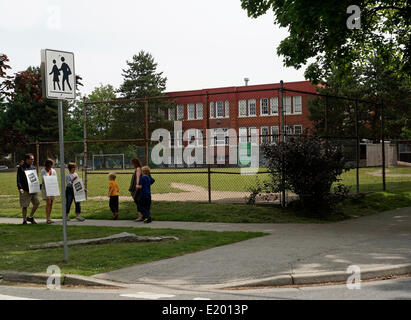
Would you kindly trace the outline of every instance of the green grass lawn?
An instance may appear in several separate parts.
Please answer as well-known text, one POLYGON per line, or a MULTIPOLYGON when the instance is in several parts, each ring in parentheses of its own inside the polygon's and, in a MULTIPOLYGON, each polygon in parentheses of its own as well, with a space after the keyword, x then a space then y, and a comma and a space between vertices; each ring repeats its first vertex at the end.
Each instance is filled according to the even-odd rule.
MULTIPOLYGON (((154 220, 183 221, 225 222, 237 223, 241 222, 270 223, 317 223, 323 221, 318 219, 305 217, 289 209, 283 209, 276 205, 259 205, 251 206, 243 204, 237 204, 177 202, 163 202, 153 201, 152 214, 154 220)), ((381 168, 365 168, 360 170, 360 192, 371 193, 360 199, 354 200, 348 200, 338 209, 341 214, 330 217, 330 221, 342 220, 354 216, 373 213, 411 205, 411 177, 387 177, 387 192, 382 192, 382 178, 370 175, 370 172, 381 172, 381 168)), ((17 191, 15 185, 15 173, 0 173, 0 216, 7 217, 21 217, 17 191)), ((164 175, 156 174, 160 169, 152 171, 157 183, 153 185, 152 193, 177 192, 170 187, 171 182, 178 182, 207 187, 207 175, 198 173, 188 174, 168 174, 164 175)), ((246 191, 248 186, 255 185, 256 176, 249 176, 214 174, 211 181, 212 190, 221 190, 246 191)), ((112 215, 108 207, 108 197, 101 200, 92 199, 82 203, 82 214, 89 219, 110 219, 112 215)), ((89 175, 89 196, 106 196, 107 175, 89 175)), ((133 202, 122 200, 120 204, 120 219, 136 219, 136 208, 133 202)), ((341 175, 343 183, 350 187, 352 192, 355 192, 356 174, 355 169, 341 175)), ((128 187, 130 175, 119 175, 120 195, 128 195, 128 187)), ((52 218, 61 218, 61 205, 60 200, 58 196, 53 209, 52 218)), ((411 168, 389 168, 388 174, 411 174, 411 168)), ((37 217, 45 217, 45 203, 43 200, 36 214, 37 217)), ((221 172, 233 172, 239 169, 212 169, 221 172)), ((257 176, 260 181, 269 175, 265 174, 257 176)), ((204 169, 190 169, 194 173, 204 169)), ((75 217, 73 212, 70 217, 75 217)), ((74 204, 72 210, 74 213, 74 204)))
MULTIPOLYGON (((208 178, 207 174, 195 173, 199 171, 206 171, 206 169, 183 169, 193 173, 181 174, 156 174, 156 172, 168 172, 172 169, 153 169, 152 174, 156 181, 152 187, 152 193, 184 192, 171 187, 172 182, 188 184, 199 186, 207 189, 208 185, 208 178)), ((222 169, 211 169, 215 172, 221 173, 211 175, 211 189, 215 191, 240 191, 247 192, 249 188, 256 185, 257 177, 261 181, 268 180, 269 174, 261 174, 257 176, 249 175, 241 175, 221 174, 225 172, 239 172, 239 169, 233 168, 222 169)), ((376 177, 369 174, 371 172, 381 172, 381 168, 360 168, 360 192, 377 191, 382 191, 382 177, 376 177)), ((88 195, 92 197, 95 196, 105 196, 108 191, 108 179, 106 174, 88 174, 88 195)), ((16 172, 2 172, 0 175, 0 195, 17 195, 16 178, 16 172)), ((386 179, 388 191, 408 190, 411 182, 411 177, 391 177, 387 176, 386 179)), ((120 190, 120 195, 129 195, 128 190, 131 177, 131 171, 124 171, 130 174, 118 174, 117 179, 120 190)), ((351 170, 341 175, 342 182, 354 191, 356 190, 356 170, 351 170)), ((411 174, 411 167, 406 168, 389 168, 388 174, 411 174)), ((264 172, 265 168, 260 168, 260 171, 264 172)), ((82 172, 79 172, 79 176, 82 177, 82 172)))
POLYGON ((141 263, 159 260, 245 240, 265 235, 264 233, 246 232, 229 232, 195 231, 168 229, 112 228, 106 227, 68 226, 68 236, 70 240, 95 238, 107 236, 122 232, 127 232, 142 236, 153 236, 162 235, 177 236, 180 240, 151 243, 122 243, 73 247, 69 248, 69 262, 63 263, 63 249, 27 250, 29 246, 49 242, 61 241, 62 235, 62 227, 50 225, 0 225, 0 270, 9 270, 29 272, 40 272, 45 273, 49 265, 58 265, 63 273, 70 274, 91 275, 105 272, 141 263))

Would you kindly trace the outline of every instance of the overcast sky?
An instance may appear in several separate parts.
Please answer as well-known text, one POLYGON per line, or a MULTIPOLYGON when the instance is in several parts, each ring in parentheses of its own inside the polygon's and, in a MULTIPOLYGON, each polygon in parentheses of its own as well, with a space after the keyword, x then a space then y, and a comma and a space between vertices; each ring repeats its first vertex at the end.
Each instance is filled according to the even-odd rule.
POLYGON ((40 65, 40 50, 46 48, 75 52, 76 73, 82 76, 84 87, 81 91, 87 93, 100 84, 111 84, 117 88, 122 82, 122 69, 126 68, 126 60, 131 60, 132 56, 142 50, 150 52, 158 64, 158 71, 163 71, 167 79, 167 91, 172 91, 244 85, 244 77, 250 78, 249 84, 275 83, 281 81, 304 81, 303 73, 305 68, 298 70, 283 67, 282 58, 277 56, 276 49, 280 41, 287 36, 287 31, 274 25, 274 15, 270 13, 256 19, 248 18, 246 11, 242 9, 240 0, 164 0, 86 1, 74 0, 68 1, 52 0, 0 0, 1 15, 0 24, 0 51, 7 54, 14 72, 24 70, 30 65, 40 65))

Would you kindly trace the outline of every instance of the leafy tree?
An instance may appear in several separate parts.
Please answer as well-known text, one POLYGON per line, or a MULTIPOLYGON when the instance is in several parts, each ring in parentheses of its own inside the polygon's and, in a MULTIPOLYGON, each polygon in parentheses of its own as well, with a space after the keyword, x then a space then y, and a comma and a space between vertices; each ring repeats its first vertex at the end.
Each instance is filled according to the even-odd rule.
MULTIPOLYGON (((127 61, 128 68, 123 71, 124 80, 118 91, 122 97, 126 98, 165 97, 164 91, 166 87, 167 78, 163 76, 163 72, 157 72, 157 66, 152 55, 141 50, 138 54, 133 56, 131 61, 127 61)), ((144 102, 128 103, 118 104, 119 108, 114 109, 113 116, 114 119, 112 127, 112 133, 114 137, 126 139, 129 138, 145 138, 145 106, 144 102)), ((158 110, 164 110, 171 105, 170 102, 159 99, 149 103, 149 133, 159 127, 166 127, 170 125, 164 122, 164 118, 158 110)))
MULTIPOLYGON (((411 124, 407 119, 411 119, 411 77, 403 74, 397 74, 395 70, 399 62, 391 60, 387 57, 380 57, 369 58, 367 63, 354 69, 350 74, 345 76, 345 81, 340 80, 337 71, 329 76, 323 84, 316 89, 323 94, 343 96, 376 102, 377 104, 358 103, 359 134, 362 138, 375 139, 379 140, 381 128, 380 118, 381 114, 380 104, 384 104, 385 133, 386 138, 399 138, 404 130, 411 130, 411 124)), ((327 113, 327 135, 332 136, 355 136, 355 102, 329 97, 327 113)), ((314 128, 318 135, 325 135, 325 112, 326 98, 319 97, 309 101, 310 118, 314 123, 314 128)))
POLYGON ((14 91, 13 96, 6 105, 3 117, 3 125, 8 128, 16 130, 25 136, 28 141, 54 141, 58 140, 58 131, 57 102, 52 100, 42 99, 41 92, 41 81, 40 68, 36 67, 29 67, 27 70, 16 74, 14 81, 14 91))
POLYGON ((410 25, 411 7, 408 0, 339 0, 310 1, 304 0, 241 0, 242 8, 247 10, 249 16, 255 18, 270 10, 274 12, 276 23, 281 27, 288 28, 289 36, 281 42, 277 50, 278 55, 282 55, 285 66, 298 68, 307 63, 308 59, 314 58, 315 62, 310 65, 306 72, 306 79, 315 80, 327 77, 336 65, 341 77, 355 66, 364 62, 371 56, 376 56, 385 51, 390 53, 393 59, 399 61, 397 73, 409 74, 411 70, 411 34, 410 25), (347 21, 353 13, 347 13, 347 8, 351 5, 357 5, 361 11, 360 19, 361 23, 360 29, 352 29, 347 27, 347 21))

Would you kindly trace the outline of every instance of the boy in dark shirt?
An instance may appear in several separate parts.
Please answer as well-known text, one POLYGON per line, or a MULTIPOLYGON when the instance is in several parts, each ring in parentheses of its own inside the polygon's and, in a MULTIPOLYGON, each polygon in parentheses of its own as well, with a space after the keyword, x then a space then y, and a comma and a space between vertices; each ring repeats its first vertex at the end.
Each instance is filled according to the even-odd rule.
POLYGON ((137 188, 140 189, 139 194, 139 199, 141 210, 143 217, 144 223, 149 223, 152 221, 150 213, 151 201, 151 184, 154 183, 154 179, 150 176, 150 170, 148 166, 144 166, 143 168, 142 166, 142 176, 139 181, 137 188))

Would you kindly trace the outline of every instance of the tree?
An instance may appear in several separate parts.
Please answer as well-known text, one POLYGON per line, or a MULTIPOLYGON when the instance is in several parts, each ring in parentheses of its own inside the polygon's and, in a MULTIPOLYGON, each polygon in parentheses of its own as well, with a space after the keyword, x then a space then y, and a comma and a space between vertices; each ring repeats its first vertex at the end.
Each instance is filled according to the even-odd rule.
POLYGON ((7 74, 7 71, 12 68, 7 64, 9 61, 8 57, 4 54, 0 54, 0 105, 2 104, 7 97, 11 97, 12 96, 12 92, 10 91, 14 88, 13 87, 14 84, 12 80, 13 78, 12 76, 7 74))
MULTIPOLYGON (((380 119, 381 113, 381 104, 384 103, 385 137, 390 138, 400 138, 404 131, 411 129, 411 122, 407 119, 411 119, 411 76, 395 73, 399 62, 383 56, 370 57, 363 66, 358 66, 349 74, 345 75, 345 81, 340 81, 337 69, 316 89, 321 93, 327 95, 337 95, 369 101, 373 101, 377 104, 358 103, 359 134, 361 138, 380 139, 381 123, 380 119)), ((325 113, 326 97, 317 97, 309 102, 310 120, 314 121, 314 130, 320 135, 351 137, 355 135, 355 102, 328 97, 327 122, 327 134, 325 130, 325 113)))
MULTIPOLYGON (((122 97, 127 99, 153 97, 165 97, 164 91, 166 87, 167 78, 163 76, 163 72, 157 72, 157 64, 151 54, 141 51, 138 54, 133 56, 131 61, 126 61, 128 68, 123 70, 123 74, 124 80, 118 91, 122 97)), ((145 138, 145 103, 142 101, 129 103, 117 104, 117 108, 113 109, 113 121, 111 131, 113 136, 119 139, 136 138, 145 138)), ((149 133, 159 127, 166 127, 170 125, 164 122, 164 118, 158 110, 164 110, 172 104, 161 99, 149 102, 149 133)))
POLYGON ((311 64, 306 72, 306 78, 311 80, 328 77, 334 65, 338 68, 341 77, 355 66, 364 62, 371 56, 376 56, 385 51, 390 53, 392 58, 399 61, 397 73, 409 74, 411 70, 411 34, 410 25, 411 7, 408 0, 345 0, 336 1, 332 0, 317 1, 297 0, 241 0, 242 8, 247 10, 249 16, 255 18, 270 10, 274 12, 276 23, 281 27, 288 28, 290 35, 282 41, 277 49, 277 54, 283 56, 284 64, 289 67, 294 67, 298 69, 311 58, 315 58, 316 62, 311 64), (355 3, 361 10, 360 15, 361 25, 359 29, 348 28, 347 24, 352 18, 352 11, 347 14, 347 8, 355 3))
POLYGON ((16 130, 25 136, 28 141, 58 141, 58 135, 57 102, 52 100, 42 99, 41 90, 41 76, 39 67, 30 67, 25 71, 16 74, 14 81, 14 89, 13 96, 6 105, 3 117, 3 125, 8 128, 16 130))

